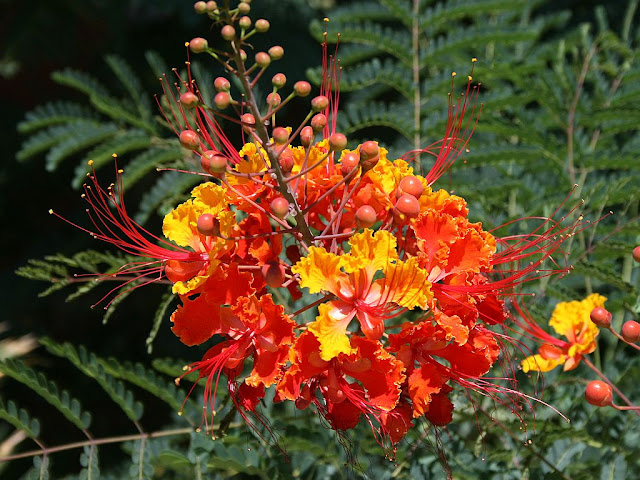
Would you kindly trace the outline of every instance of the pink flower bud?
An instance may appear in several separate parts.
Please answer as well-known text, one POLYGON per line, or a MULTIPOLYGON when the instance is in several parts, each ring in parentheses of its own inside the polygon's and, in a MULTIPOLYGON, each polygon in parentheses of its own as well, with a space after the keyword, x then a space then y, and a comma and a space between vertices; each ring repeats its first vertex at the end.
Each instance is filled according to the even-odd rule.
POLYGON ((230 25, 225 25, 221 30, 221 35, 224 40, 229 41, 230 41, 234 39, 236 35, 236 31, 234 27, 230 25))
POLYGON ((311 91, 311 86, 308 82, 304 81, 299 81, 294 84, 294 85, 293 89, 296 95, 301 97, 305 97, 309 95, 311 91))
POLYGON ((279 74, 274 75, 272 79, 272 85, 277 88, 282 88, 286 84, 286 80, 287 80, 285 75, 281 73, 277 73, 279 74))
POLYGON ((214 97, 214 103, 216 107, 217 108, 221 110, 225 109, 230 105, 231 101, 231 97, 229 93, 224 91, 217 93, 214 97))
POLYGON ((198 149, 200 144, 200 140, 198 134, 191 130, 185 130, 180 133, 179 138, 180 142, 182 146, 190 150, 194 150, 198 149))
POLYGON ((192 52, 197 54, 200 53, 205 52, 208 48, 208 41, 205 39, 201 37, 194 37, 189 43, 189 47, 192 52))
POLYGON ((315 136, 313 128, 309 126, 306 126, 301 130, 300 135, 300 140, 301 144, 305 147, 309 147, 313 142, 315 136))
POLYGON ((180 95, 180 103, 186 108, 190 109, 194 108, 199 104, 199 100, 198 96, 191 92, 186 92, 180 95))
POLYGON ((314 112, 319 112, 325 110, 329 105, 329 99, 325 96, 316 96, 311 102, 311 107, 314 112))
POLYGON ((203 214, 198 217, 197 224, 197 228, 199 233, 205 236, 217 236, 220 234, 219 223, 217 219, 213 215, 209 214, 203 214))
POLYGON ((231 85, 229 81, 229 80, 224 77, 217 77, 214 82, 214 85, 215 89, 219 92, 226 92, 230 91, 231 85))
POLYGON ((258 66, 262 68, 265 68, 269 66, 271 62, 271 57, 265 52, 257 52, 255 56, 255 61, 258 66))
POLYGON ((276 144, 282 145, 286 143, 288 140, 290 135, 288 130, 286 128, 282 127, 275 127, 272 132, 272 136, 276 144))
POLYGON ((347 145, 347 139, 345 135, 341 133, 335 133, 329 137, 329 146, 330 150, 335 151, 341 151, 345 149, 347 145))
POLYGON ((284 197, 278 197, 271 201, 270 206, 273 214, 280 219, 284 219, 288 215, 289 211, 289 203, 284 197))
POLYGON ((268 31, 270 27, 270 23, 267 20, 263 19, 258 19, 255 23, 255 27, 256 31, 260 33, 264 33, 268 31))

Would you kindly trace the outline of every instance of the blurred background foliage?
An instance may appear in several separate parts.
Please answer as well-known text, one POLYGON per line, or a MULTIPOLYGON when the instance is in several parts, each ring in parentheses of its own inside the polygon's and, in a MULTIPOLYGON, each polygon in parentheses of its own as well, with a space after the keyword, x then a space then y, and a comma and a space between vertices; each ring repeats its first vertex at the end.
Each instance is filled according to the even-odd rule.
MULTIPOLYGON (((542 379, 522 376, 521 388, 539 395, 572 420, 570 424, 554 411, 539 405, 520 419, 487 400, 457 393, 455 422, 439 433, 422 424, 400 444, 395 462, 388 461, 366 431, 341 439, 307 413, 281 406, 262 408, 288 455, 257 438, 234 417, 223 441, 184 431, 199 423, 199 397, 188 403, 183 417, 175 415, 186 392, 171 385, 181 366, 204 353, 181 346, 169 330, 168 316, 174 305, 161 286, 128 295, 103 325, 103 309, 89 309, 108 289, 96 284, 68 284, 71 273, 105 271, 118 265, 118 258, 89 250, 103 247, 46 213, 52 207, 74 221, 85 222, 78 189, 91 157, 105 180, 112 178, 111 153, 117 150, 126 171, 127 197, 139 220, 157 232, 161 215, 185 197, 193 177, 154 172, 157 166, 187 167, 194 164, 160 120, 153 94, 161 93, 157 75, 185 62, 184 41, 198 35, 216 39, 207 22, 194 15, 189 1, 159 0, 151 4, 135 0, 31 2, 0 0, 2 12, 0 67, 4 159, 0 176, 3 235, 1 291, 4 316, 0 357, 24 357, 1 363, 0 393, 0 455, 37 448, 29 436, 48 446, 83 440, 82 427, 98 438, 156 431, 178 430, 176 435, 141 441, 132 440, 50 455, 0 464, 2 478, 39 478, 42 471, 54 478, 207 478, 444 478, 438 452, 445 451, 454 478, 523 478, 630 479, 638 469, 638 416, 586 406, 581 394, 592 375, 583 365, 571 373, 550 372, 542 379), (46 286, 54 295, 36 299, 46 286), (65 304, 65 295, 81 299, 65 304), (33 339, 45 337, 43 349, 33 339)), ((629 252, 639 241, 640 69, 636 60, 639 36, 637 2, 460 0, 444 2, 421 1, 416 16, 410 0, 357 1, 253 0, 252 15, 269 18, 273 26, 264 41, 283 45, 287 54, 275 67, 290 79, 318 78, 322 16, 330 16, 329 38, 341 32, 340 58, 343 68, 340 127, 352 140, 377 139, 395 153, 435 141, 442 135, 452 69, 464 79, 474 56, 483 110, 467 156, 439 183, 468 199, 472 217, 493 228, 516 218, 549 215, 578 183, 568 205, 587 200, 580 212, 593 221, 610 210, 616 212, 568 243, 566 259, 576 271, 561 281, 543 281, 530 288, 538 295, 530 311, 544 326, 555 303, 597 292, 607 295, 616 326, 639 315, 638 274, 629 252), (416 69, 420 78, 419 97, 411 79, 416 69), (412 47, 416 30, 420 54, 415 58, 412 47)), ((640 399, 637 356, 604 333, 593 361, 634 400, 640 399)), ((219 74, 215 64, 204 62, 193 69, 203 86, 219 74)), ((532 227, 516 223, 503 235, 532 227)), ((453 89, 463 90, 463 79, 453 89)))

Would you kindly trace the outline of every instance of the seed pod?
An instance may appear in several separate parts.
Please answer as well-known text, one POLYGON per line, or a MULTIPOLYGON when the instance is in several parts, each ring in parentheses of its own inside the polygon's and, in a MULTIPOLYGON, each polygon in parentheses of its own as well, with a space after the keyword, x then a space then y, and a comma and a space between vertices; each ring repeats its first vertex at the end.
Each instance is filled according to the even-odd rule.
POLYGON ((233 40, 236 36, 236 32, 235 28, 231 25, 225 25, 221 30, 221 35, 224 40, 229 41, 233 40))
POLYGON ((285 219, 289 212, 289 203, 284 197, 278 197, 271 201, 270 206, 273 214, 280 219, 285 219))
POLYGON ((590 313, 590 318, 593 323, 602 328, 609 328, 611 324, 612 315, 609 311, 604 308, 600 307, 595 307, 590 313))
POLYGON ((200 144, 200 140, 197 133, 191 130, 185 130, 180 133, 179 138, 181 145, 186 148, 190 150, 195 150, 199 148, 200 144))
POLYGON ((404 194, 408 194, 418 198, 422 195, 423 191, 423 186, 419 179, 414 176, 410 175, 401 179, 398 186, 396 193, 397 198, 404 194))
POLYGON ((197 54, 205 52, 208 48, 208 41, 205 39, 201 37, 194 37, 189 43, 189 47, 192 52, 197 54))
POLYGON ((296 95, 301 97, 305 97, 309 95, 311 91, 311 86, 308 82, 304 81, 299 81, 294 84, 293 90, 296 95))
POLYGON ((186 92, 180 95, 180 103, 186 108, 191 109, 196 107, 199 103, 199 99, 197 95, 196 95, 192 92, 186 92))
POLYGON ((624 323, 621 330, 621 334, 625 341, 629 343, 636 343, 640 338, 640 323, 635 321, 631 320, 624 323))
POLYGON ((220 233, 219 222, 213 215, 209 214, 203 214, 198 217, 197 222, 197 228, 199 233, 205 236, 218 236, 220 233))
POLYGON ((277 288, 281 287, 284 282, 285 278, 285 271, 283 266, 277 261, 273 261, 265 264, 262 268, 262 273, 266 283, 269 287, 273 288, 277 288))
POLYGON ((369 205, 363 205, 356 211, 355 216, 356 224, 357 228, 369 228, 373 226, 377 220, 377 216, 374 208, 369 205))
POLYGON ((604 382, 599 380, 594 380, 589 383, 585 391, 585 399, 589 404, 600 407, 608 406, 612 404, 612 391, 611 386, 604 382))

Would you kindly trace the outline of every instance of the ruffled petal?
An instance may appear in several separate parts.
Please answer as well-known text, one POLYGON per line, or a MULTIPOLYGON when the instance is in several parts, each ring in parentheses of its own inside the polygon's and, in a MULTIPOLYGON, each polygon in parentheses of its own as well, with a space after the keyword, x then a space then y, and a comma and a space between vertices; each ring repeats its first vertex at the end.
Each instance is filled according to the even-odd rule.
POLYGON ((320 356, 323 360, 328 361, 336 357, 340 354, 351 354, 353 350, 350 343, 349 338, 346 333, 347 327, 355 315, 356 310, 350 305, 340 301, 336 301, 319 305, 319 314, 314 322, 308 326, 308 330, 312 332, 318 339, 320 344, 320 356))
POLYGON ((346 280, 347 276, 340 271, 341 257, 328 252, 324 248, 314 247, 310 247, 308 254, 292 267, 292 273, 300 275, 300 279, 299 283, 301 287, 309 289, 309 293, 318 293, 322 291, 327 291, 335 294, 339 294, 339 283, 340 279, 346 280))

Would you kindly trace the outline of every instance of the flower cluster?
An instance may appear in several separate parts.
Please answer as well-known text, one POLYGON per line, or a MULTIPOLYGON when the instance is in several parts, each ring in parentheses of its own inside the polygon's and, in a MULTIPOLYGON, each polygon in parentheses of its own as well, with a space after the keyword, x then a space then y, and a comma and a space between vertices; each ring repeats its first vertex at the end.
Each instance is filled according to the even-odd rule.
POLYGON ((212 55, 241 86, 242 96, 234 99, 228 77, 216 78, 214 103, 207 106, 192 77, 164 83, 163 112, 185 148, 198 157, 206 181, 194 188, 189 199, 164 216, 162 240, 131 221, 118 188, 101 189, 93 173, 85 194, 94 211, 94 235, 146 260, 125 266, 118 272, 153 281, 153 273, 169 280, 182 303, 171 317, 173 333, 186 345, 211 345, 202 359, 187 368, 205 380, 205 406, 215 415, 217 389, 223 376, 234 404, 242 414, 255 410, 269 387, 275 391, 274 402, 293 401, 298 409, 314 408, 335 430, 351 429, 362 421, 368 422, 381 444, 397 444, 419 418, 441 427, 452 421, 453 404, 449 396, 456 385, 492 396, 514 391, 483 378, 497 362, 506 340, 507 299, 517 300, 520 286, 526 281, 567 270, 559 266, 544 271, 543 264, 581 223, 581 218, 568 225, 545 217, 531 234, 500 238, 470 219, 466 200, 433 185, 466 148, 478 117, 477 90, 470 75, 464 95, 456 103, 450 93, 448 119, 442 140, 394 160, 377 142, 368 141, 349 149, 346 137, 335 130, 338 98, 339 69, 325 51, 325 80, 304 121, 296 128, 278 125, 277 112, 293 98, 309 96, 311 85, 296 81, 289 96, 281 97, 288 81, 283 73, 274 74, 265 109, 259 109, 253 87, 272 62, 282 57, 283 49, 277 46, 255 54, 255 62, 247 67, 246 38, 269 29, 267 20, 250 21, 247 1, 232 11, 198 1, 196 10, 223 24, 222 35, 230 49, 214 50, 202 37, 190 41, 191 52, 212 55), (244 144, 237 149, 225 133, 233 121, 243 130, 244 144), (419 157, 432 159, 430 171, 420 175, 419 157))

